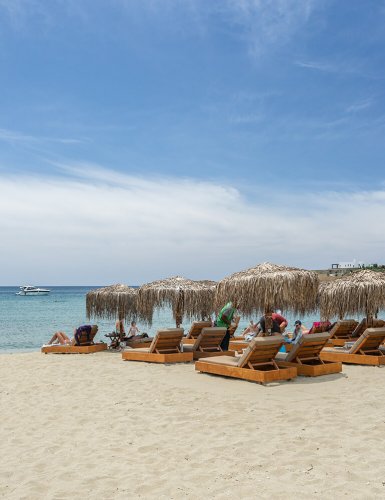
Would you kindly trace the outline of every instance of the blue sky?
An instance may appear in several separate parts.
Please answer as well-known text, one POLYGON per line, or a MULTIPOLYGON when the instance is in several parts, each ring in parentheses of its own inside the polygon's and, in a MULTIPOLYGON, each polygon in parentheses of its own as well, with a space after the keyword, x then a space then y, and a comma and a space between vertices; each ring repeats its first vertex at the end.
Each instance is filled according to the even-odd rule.
POLYGON ((136 0, 0 0, 0 196, 1 261, 7 264, 0 275, 0 283, 105 284, 122 281, 134 284, 175 274, 214 279, 264 261, 321 269, 341 260, 359 259, 368 262, 384 262, 384 155, 385 1, 375 0, 136 0))

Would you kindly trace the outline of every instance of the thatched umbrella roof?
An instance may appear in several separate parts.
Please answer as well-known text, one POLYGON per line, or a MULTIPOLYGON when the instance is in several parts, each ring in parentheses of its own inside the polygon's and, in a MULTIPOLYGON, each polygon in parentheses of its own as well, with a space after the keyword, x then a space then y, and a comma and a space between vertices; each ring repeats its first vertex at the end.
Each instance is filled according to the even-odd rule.
POLYGON ((93 290, 87 293, 86 298, 86 302, 87 318, 94 317, 110 319, 130 319, 136 316, 137 312, 137 301, 138 289, 133 288, 123 284, 116 284, 93 290))
POLYGON ((364 314, 367 318, 371 318, 376 314, 378 310, 385 308, 385 273, 368 270, 362 270, 342 276, 331 282, 321 284, 319 291, 319 302, 321 317, 327 319, 334 317, 342 318, 348 315, 355 315, 364 314))
POLYGON ((145 321, 149 324, 151 324, 154 309, 167 305, 172 308, 173 316, 177 324, 181 323, 184 315, 189 321, 197 317, 201 318, 210 314, 213 310, 213 304, 216 282, 207 280, 197 281, 178 276, 152 282, 144 285, 139 288, 138 295, 138 311, 140 319, 145 321))
POLYGON ((317 273, 301 269, 268 263, 263 263, 252 268, 232 274, 218 282, 215 303, 217 311, 230 300, 237 304, 240 311, 248 316, 263 313, 271 309, 279 308, 283 310, 288 310, 300 315, 315 311, 319 282, 317 273))

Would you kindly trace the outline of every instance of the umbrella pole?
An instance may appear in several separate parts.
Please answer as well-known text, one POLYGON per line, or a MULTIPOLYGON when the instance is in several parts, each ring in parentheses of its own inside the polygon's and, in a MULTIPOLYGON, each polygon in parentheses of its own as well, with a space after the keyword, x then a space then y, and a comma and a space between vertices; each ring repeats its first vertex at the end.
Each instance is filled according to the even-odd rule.
POLYGON ((183 319, 184 299, 184 294, 183 290, 180 290, 179 293, 177 305, 177 308, 175 316, 176 324, 176 328, 180 328, 182 324, 183 319))
POLYGON ((366 322, 367 328, 371 328, 373 325, 373 310, 371 309, 369 310, 368 304, 368 300, 366 300, 366 322))

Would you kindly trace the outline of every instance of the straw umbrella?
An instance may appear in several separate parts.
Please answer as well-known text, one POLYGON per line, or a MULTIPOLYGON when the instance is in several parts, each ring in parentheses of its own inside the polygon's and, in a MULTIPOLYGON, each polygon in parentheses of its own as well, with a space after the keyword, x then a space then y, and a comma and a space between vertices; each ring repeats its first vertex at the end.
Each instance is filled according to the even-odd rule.
POLYGON ((131 318, 137 316, 137 295, 138 289, 133 288, 123 284, 117 284, 93 290, 87 293, 86 298, 86 302, 87 318, 94 317, 110 319, 117 318, 120 320, 131 318))
POLYGON ((319 301, 321 316, 324 320, 333 317, 337 317, 341 319, 348 315, 353 315, 364 314, 370 327, 371 321, 376 314, 378 310, 385 308, 385 273, 368 270, 361 270, 361 271, 350 273, 334 280, 334 282, 322 283, 319 290, 319 301))
POLYGON ((319 283, 317 273, 307 270, 268 263, 263 263, 252 268, 232 274, 218 282, 215 301, 215 305, 217 310, 227 302, 231 301, 237 304, 239 310, 247 316, 269 312, 278 307, 284 310, 289 310, 296 314, 302 315, 315 310, 319 283))
POLYGON ((209 315, 213 310, 213 305, 216 283, 208 280, 196 281, 178 276, 152 282, 144 285, 139 288, 138 295, 138 312, 140 319, 151 325, 153 313, 154 309, 167 305, 171 308, 177 327, 179 327, 183 320, 183 316, 190 320, 197 317, 203 318, 209 315))

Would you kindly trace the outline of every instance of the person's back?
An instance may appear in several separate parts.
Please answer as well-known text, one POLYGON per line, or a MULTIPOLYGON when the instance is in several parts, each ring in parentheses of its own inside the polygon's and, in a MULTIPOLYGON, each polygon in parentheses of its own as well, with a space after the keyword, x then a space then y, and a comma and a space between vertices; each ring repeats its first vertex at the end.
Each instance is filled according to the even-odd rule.
POLYGON ((260 331, 258 335, 260 336, 269 335, 276 333, 281 333, 280 325, 277 321, 273 319, 271 311, 262 316, 258 323, 258 326, 260 331))
POLYGON ((280 328, 280 332, 283 333, 288 324, 288 323, 287 319, 282 316, 280 310, 275 311, 277 312, 272 313, 272 317, 273 321, 277 322, 280 328))
POLYGON ((233 317, 235 313, 236 309, 233 305, 232 302, 228 302, 220 311, 217 317, 216 322, 216 326, 229 328, 231 324, 233 317))

